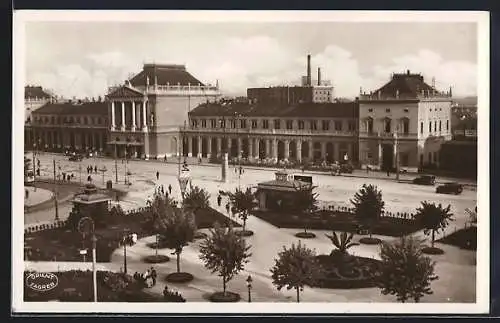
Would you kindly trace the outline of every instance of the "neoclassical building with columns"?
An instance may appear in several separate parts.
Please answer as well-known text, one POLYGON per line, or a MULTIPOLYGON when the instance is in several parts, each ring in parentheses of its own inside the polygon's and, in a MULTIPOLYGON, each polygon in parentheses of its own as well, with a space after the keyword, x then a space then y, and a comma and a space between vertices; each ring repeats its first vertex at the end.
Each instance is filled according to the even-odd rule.
POLYGON ((189 73, 184 65, 144 64, 143 70, 128 80, 121 86, 110 88, 106 97, 108 104, 110 122, 108 147, 116 151, 117 156, 122 157, 126 154, 130 157, 151 158, 161 158, 165 156, 174 156, 178 154, 181 146, 180 137, 180 132, 182 128, 187 126, 187 116, 192 109, 204 102, 211 102, 217 100, 220 96, 218 85, 205 85, 189 73))
POLYGON ((297 161, 320 161, 324 160, 328 162, 347 160, 357 162, 357 140, 358 108, 357 102, 339 103, 303 103, 287 106, 268 103, 261 103, 249 101, 231 102, 204 103, 189 113, 189 127, 183 130, 183 156, 209 158, 213 155, 220 156, 222 152, 227 151, 230 158, 246 158, 250 160, 265 159, 297 161))
POLYGON ((413 171, 429 165, 439 166, 439 155, 442 143, 452 139, 451 120, 452 91, 439 91, 434 84, 430 85, 425 83, 423 75, 411 73, 408 69, 405 73, 393 74, 390 81, 377 90, 370 93, 361 93, 359 99, 359 154, 360 162, 365 168, 367 164, 374 168, 385 170, 394 170, 398 162, 401 168, 413 171))

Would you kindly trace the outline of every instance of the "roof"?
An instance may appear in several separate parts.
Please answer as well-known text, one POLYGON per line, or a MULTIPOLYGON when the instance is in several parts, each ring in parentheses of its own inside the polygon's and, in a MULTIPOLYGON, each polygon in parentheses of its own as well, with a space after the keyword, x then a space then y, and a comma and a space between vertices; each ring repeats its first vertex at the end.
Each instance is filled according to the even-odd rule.
POLYGON ((304 183, 300 181, 294 180, 290 181, 270 180, 272 181, 263 182, 258 184, 258 188, 261 189, 268 189, 280 191, 285 191, 296 192, 300 188, 304 186, 304 183))
POLYGON ((68 102, 63 103, 48 103, 33 112, 35 114, 43 114, 66 115, 100 115, 107 116, 108 112, 108 106, 106 102, 86 102, 80 103, 68 102))
POLYGON ((398 93, 400 98, 415 98, 423 92, 431 91, 430 92, 436 91, 433 87, 424 82, 424 78, 419 74, 412 74, 408 71, 407 73, 403 74, 394 74, 391 80, 379 89, 375 91, 374 95, 376 95, 380 92, 381 97, 395 97, 398 93))
POLYGON ((143 71, 133 77, 129 82, 134 86, 145 86, 147 82, 147 78, 149 78, 149 84, 151 85, 155 84, 155 78, 158 85, 180 85, 187 86, 188 84, 193 85, 205 85, 189 73, 184 65, 175 65, 153 64, 144 64, 143 71))
POLYGON ((37 98, 39 99, 44 98, 51 98, 51 95, 44 91, 42 87, 40 86, 25 86, 25 99, 29 99, 28 98, 32 99, 37 98))
POLYGON ((269 103, 252 103, 246 102, 212 103, 202 103, 188 114, 191 116, 233 116, 237 115, 242 116, 259 116, 282 117, 314 117, 337 118, 355 118, 359 115, 358 102, 327 103, 300 103, 293 105, 286 106, 269 103))
POLYGON ((106 96, 109 98, 141 98, 145 95, 139 91, 130 87, 125 85, 126 86, 121 86, 117 88, 115 88, 106 96))

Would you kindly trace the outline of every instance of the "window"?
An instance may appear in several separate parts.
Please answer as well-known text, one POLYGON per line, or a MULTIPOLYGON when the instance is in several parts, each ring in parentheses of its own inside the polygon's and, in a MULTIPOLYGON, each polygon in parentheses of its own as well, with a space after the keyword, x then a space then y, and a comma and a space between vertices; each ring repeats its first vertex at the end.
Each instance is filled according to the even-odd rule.
POLYGON ((342 131, 342 121, 337 120, 337 121, 334 122, 334 125, 335 131, 342 131))
POLYGON ((102 124, 102 120, 101 117, 98 117, 97 120, 97 124, 100 125, 102 124))
POLYGON ((280 129, 281 123, 279 119, 275 119, 274 122, 274 129, 280 129))
POLYGON ((293 121, 291 120, 286 120, 286 129, 293 129, 293 121))
POLYGON ((86 125, 87 125, 88 121, 87 117, 83 117, 83 124, 86 125))
POLYGON ((269 127, 269 120, 264 119, 263 122, 263 129, 268 129, 269 127))
POLYGON ((428 128, 430 134, 432 131, 432 121, 429 121, 429 130, 428 128))
POLYGON ((299 120, 298 123, 298 128, 301 130, 305 129, 304 128, 304 122, 303 120, 299 120))
POLYGON ((55 118, 53 115, 51 118, 51 123, 54 124, 55 124, 55 118))
POLYGON ((217 127, 216 123, 216 119, 211 119, 210 122, 211 124, 211 128, 216 128, 217 127))
POLYGON ((310 123, 310 129, 313 130, 317 130, 317 121, 315 120, 311 120, 310 123))
POLYGON ((202 128, 206 128, 206 119, 202 119, 201 122, 201 126, 202 128))
POLYGON ((236 128, 236 120, 230 120, 230 128, 236 128))
POLYGON ((387 118, 384 121, 384 129, 386 133, 392 132, 391 131, 391 119, 387 118))
POLYGON ((423 124, 424 126, 423 122, 420 122, 420 133, 423 134, 423 124))
POLYGON ((324 131, 328 131, 329 129, 329 121, 327 120, 323 120, 322 123, 322 130, 324 131))
POLYGON ((192 128, 197 128, 198 124, 197 120, 193 119, 192 122, 192 128))
POLYGON ((400 153, 401 165, 404 166, 409 166, 409 154, 407 153, 400 153))
POLYGON ((390 113, 391 111, 388 107, 386 110, 386 113, 390 113))
POLYGON ((434 132, 437 132, 437 121, 434 121, 434 132))
POLYGON ((404 110, 405 113, 408 113, 409 111, 408 107, 407 109, 406 107, 404 110))
POLYGON ((355 121, 350 120, 349 122, 348 120, 348 130, 350 131, 354 131, 356 130, 356 126, 355 121))
POLYGON ((443 131, 442 130, 442 122, 443 121, 439 120, 439 132, 443 131))
POLYGON ((219 120, 220 128, 226 128, 226 121, 225 119, 221 119, 219 120))
POLYGON ((76 123, 79 124, 81 124, 81 118, 79 117, 76 118, 76 123))
POLYGON ((253 120, 251 121, 252 129, 256 129, 257 127, 257 120, 253 120))
POLYGON ((370 108, 369 107, 368 112, 373 112, 373 110, 374 109, 370 108))
POLYGON ((424 155, 422 154, 420 154, 419 161, 420 166, 423 166, 424 155))
POLYGON ((240 128, 246 128, 247 126, 246 119, 241 119, 240 122, 240 128))
POLYGON ((367 121, 367 132, 369 133, 373 133, 373 119, 371 118, 370 117, 367 121))
POLYGON ((403 120, 403 132, 404 134, 408 134, 409 132, 409 119, 405 118, 403 120))

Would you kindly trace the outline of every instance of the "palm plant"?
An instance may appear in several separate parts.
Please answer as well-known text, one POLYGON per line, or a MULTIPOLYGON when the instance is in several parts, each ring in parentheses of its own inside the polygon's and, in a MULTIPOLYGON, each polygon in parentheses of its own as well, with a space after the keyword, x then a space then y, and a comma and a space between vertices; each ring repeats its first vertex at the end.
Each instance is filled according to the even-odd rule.
MULTIPOLYGON (((296 187, 295 201, 294 205, 297 212, 304 214, 311 215, 318 210, 318 193, 313 192, 316 186, 307 185, 307 186, 296 187)), ((304 221, 304 233, 307 233, 307 221, 304 221)))
POLYGON ((334 246, 337 247, 329 254, 332 256, 338 253, 342 255, 347 255, 348 253, 348 249, 354 246, 359 245, 358 243, 352 242, 354 236, 353 233, 348 234, 347 232, 343 232, 339 235, 334 231, 333 230, 332 235, 325 234, 331 241, 334 246))
POLYGON ((428 235, 431 234, 431 247, 434 248, 435 236, 435 232, 442 230, 449 224, 449 221, 455 220, 451 217, 454 215, 450 212, 451 205, 444 207, 440 204, 430 203, 425 201, 421 203, 421 207, 417 208, 416 219, 420 222, 424 229, 424 234, 428 235))

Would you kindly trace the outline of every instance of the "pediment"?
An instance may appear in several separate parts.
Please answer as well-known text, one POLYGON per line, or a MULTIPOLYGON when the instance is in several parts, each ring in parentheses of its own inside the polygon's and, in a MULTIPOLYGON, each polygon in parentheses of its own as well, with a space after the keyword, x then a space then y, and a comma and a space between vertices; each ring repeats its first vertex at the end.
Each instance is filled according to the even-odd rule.
POLYGON ((127 86, 122 86, 120 87, 115 89, 111 92, 108 94, 108 98, 141 98, 144 96, 143 93, 127 86))

